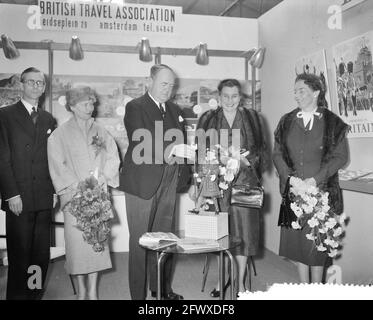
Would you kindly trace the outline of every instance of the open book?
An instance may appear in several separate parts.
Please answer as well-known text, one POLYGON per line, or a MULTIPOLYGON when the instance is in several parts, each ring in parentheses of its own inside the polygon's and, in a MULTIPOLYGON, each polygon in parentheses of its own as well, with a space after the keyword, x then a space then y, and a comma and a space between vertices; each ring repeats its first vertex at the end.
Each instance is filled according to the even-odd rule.
POLYGON ((160 248, 169 246, 177 243, 180 238, 176 236, 176 235, 172 233, 160 232, 147 232, 140 237, 139 242, 140 245, 155 248, 160 248))

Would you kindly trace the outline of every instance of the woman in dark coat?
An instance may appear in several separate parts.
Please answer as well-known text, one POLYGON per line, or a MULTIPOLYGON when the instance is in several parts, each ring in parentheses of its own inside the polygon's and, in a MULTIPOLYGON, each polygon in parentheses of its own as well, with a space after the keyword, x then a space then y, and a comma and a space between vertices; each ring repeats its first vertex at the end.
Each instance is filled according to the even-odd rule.
MULTIPOLYGON (((299 74, 295 81, 294 93, 298 107, 282 117, 275 132, 275 142, 273 154, 273 160, 280 179, 280 190, 283 194, 288 177, 292 176, 300 178, 310 184, 318 187, 322 190, 329 192, 330 206, 336 214, 341 214, 343 210, 343 202, 338 180, 338 170, 346 164, 348 159, 348 152, 346 135, 348 127, 339 117, 327 109, 327 103, 325 99, 326 90, 320 78, 313 74, 299 74)), ((324 268, 330 261, 325 253, 317 251, 314 243, 305 237, 310 230, 307 224, 302 230, 296 230, 286 226, 281 226, 280 255, 297 262, 301 282, 321 282, 324 268), (311 280, 308 274, 311 268, 311 280)))
MULTIPOLYGON (((239 149, 248 151, 245 157, 241 156, 241 162, 239 171, 236 177, 238 184, 247 183, 257 185, 264 167, 263 155, 265 150, 261 121, 258 114, 255 110, 247 109, 240 105, 241 97, 241 85, 236 79, 227 79, 220 82, 218 89, 219 93, 220 107, 215 110, 210 110, 204 113, 199 120, 197 128, 202 129, 206 132, 210 129, 215 129, 217 134, 215 136, 211 136, 207 148, 220 144, 224 149, 232 145, 239 149)), ((230 205, 230 188, 224 192, 224 197, 219 199, 220 211, 228 211, 229 217, 229 231, 230 235, 237 236, 242 239, 242 245, 232 249, 232 254, 235 256, 238 267, 238 290, 242 292, 246 291, 244 280, 246 270, 246 266, 248 257, 256 255, 258 251, 259 241, 259 210, 240 207, 230 205)), ((219 287, 210 292, 213 297, 219 296, 219 287)))

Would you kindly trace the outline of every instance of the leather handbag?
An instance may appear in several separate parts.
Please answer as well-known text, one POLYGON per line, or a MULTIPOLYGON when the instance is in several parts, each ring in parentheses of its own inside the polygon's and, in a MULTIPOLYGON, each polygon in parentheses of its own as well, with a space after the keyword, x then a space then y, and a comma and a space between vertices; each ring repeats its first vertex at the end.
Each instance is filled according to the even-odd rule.
POLYGON ((261 184, 255 169, 252 165, 251 168, 258 182, 256 186, 247 183, 245 184, 233 184, 231 190, 231 195, 230 204, 232 205, 249 208, 260 209, 263 207, 264 199, 264 189, 261 184))
POLYGON ((297 220, 297 217, 293 211, 290 206, 291 204, 291 200, 289 192, 290 188, 290 176, 287 180, 285 187, 284 193, 282 195, 282 201, 280 207, 279 217, 278 222, 278 226, 282 226, 284 227, 291 228, 291 223, 297 220))
POLYGON ((237 206, 251 208, 260 209, 263 207, 264 197, 264 188, 261 186, 257 186, 253 187, 248 184, 244 184, 240 185, 236 185, 232 186, 231 195, 231 205, 235 205, 237 206))

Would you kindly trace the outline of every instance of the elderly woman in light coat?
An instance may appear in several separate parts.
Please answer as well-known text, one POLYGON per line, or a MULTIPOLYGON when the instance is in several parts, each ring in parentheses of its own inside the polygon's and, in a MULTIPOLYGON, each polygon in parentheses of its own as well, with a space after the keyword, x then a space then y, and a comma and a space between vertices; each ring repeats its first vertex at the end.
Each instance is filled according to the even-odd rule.
MULTIPOLYGON (((61 209, 67 204, 75 193, 79 182, 83 181, 95 172, 98 176, 98 180, 100 185, 115 187, 119 186, 119 158, 117 146, 111 135, 95 121, 92 115, 96 99, 92 90, 88 87, 78 87, 66 92, 66 109, 72 113, 72 117, 54 131, 48 140, 48 157, 50 173, 56 192, 60 197, 61 209), (98 139, 100 143, 96 144, 98 139)), ((66 259, 65 269, 69 274, 76 275, 78 280, 78 299, 97 299, 97 282, 98 272, 112 267, 109 249, 106 242, 104 251, 95 252, 90 244, 84 241, 82 233, 76 226, 76 218, 69 213, 64 212, 65 231, 66 259)))

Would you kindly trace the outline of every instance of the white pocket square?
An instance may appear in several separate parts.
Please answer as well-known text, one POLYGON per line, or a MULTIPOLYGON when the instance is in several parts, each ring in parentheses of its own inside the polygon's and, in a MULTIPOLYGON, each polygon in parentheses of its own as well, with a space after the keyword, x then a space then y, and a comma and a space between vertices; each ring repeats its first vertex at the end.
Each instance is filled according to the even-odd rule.
POLYGON ((47 132, 48 135, 52 132, 51 129, 48 129, 47 132))
POLYGON ((180 114, 178 120, 180 121, 178 122, 183 122, 184 120, 184 119, 180 114))

